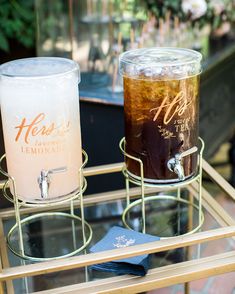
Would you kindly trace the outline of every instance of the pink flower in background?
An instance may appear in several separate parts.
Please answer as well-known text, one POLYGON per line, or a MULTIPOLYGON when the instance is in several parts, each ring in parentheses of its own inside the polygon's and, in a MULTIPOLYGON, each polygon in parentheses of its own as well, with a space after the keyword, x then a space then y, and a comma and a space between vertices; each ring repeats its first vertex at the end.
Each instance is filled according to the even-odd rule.
POLYGON ((221 24, 221 26, 214 31, 214 36, 219 37, 221 37, 229 32, 231 28, 231 24, 229 22, 225 22, 221 24))
POLYGON ((225 4, 223 0, 211 0, 209 3, 209 5, 213 8, 215 15, 220 15, 225 9, 225 4))
POLYGON ((185 14, 190 14, 192 19, 193 20, 197 19, 204 15, 206 13, 207 9, 207 4, 205 0, 183 0, 182 3, 182 9, 185 14))

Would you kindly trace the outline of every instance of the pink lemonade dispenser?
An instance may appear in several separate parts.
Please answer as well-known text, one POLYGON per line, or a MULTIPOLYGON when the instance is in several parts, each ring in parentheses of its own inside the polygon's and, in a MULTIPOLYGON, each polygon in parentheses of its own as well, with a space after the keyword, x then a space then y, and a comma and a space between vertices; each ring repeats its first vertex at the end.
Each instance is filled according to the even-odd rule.
POLYGON ((79 179, 79 170, 82 164, 82 158, 78 85, 80 81, 80 73, 78 64, 72 60, 61 58, 43 57, 39 58, 30 58, 11 61, 0 66, 0 96, 2 121, 8 173, 15 180, 17 195, 21 200, 30 201, 65 197, 77 192, 80 186, 79 179))

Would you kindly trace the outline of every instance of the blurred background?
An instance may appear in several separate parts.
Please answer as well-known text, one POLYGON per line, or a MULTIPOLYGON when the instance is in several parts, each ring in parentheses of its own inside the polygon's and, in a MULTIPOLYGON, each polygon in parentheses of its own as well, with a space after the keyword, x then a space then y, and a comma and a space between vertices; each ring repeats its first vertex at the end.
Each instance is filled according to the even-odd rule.
POLYGON ((59 56, 71 58, 78 62, 84 75, 82 83, 91 86, 107 86, 112 93, 119 93, 122 89, 116 73, 117 69, 117 58, 120 53, 129 49, 144 47, 164 46, 184 47, 198 50, 203 53, 205 59, 213 48, 210 44, 234 40, 235 14, 235 0, 229 0, 108 0, 65 0, 53 1, 37 0, 33 1, 15 0, 0 0, 0 53, 1 63, 13 59, 30 56, 59 56))

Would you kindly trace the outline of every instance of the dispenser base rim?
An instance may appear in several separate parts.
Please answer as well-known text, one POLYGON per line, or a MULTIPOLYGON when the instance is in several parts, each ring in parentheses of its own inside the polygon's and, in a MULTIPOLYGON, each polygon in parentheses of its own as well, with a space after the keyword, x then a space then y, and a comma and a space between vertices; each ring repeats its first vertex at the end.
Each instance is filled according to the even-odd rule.
MULTIPOLYGON (((153 196, 149 196, 144 198, 144 203, 151 201, 158 200, 171 200, 180 203, 184 203, 188 205, 188 207, 191 206, 197 210, 199 214, 201 213, 198 224, 193 228, 186 233, 182 234, 178 234, 178 236, 183 236, 192 234, 198 231, 202 226, 204 222, 204 214, 202 210, 200 212, 200 207, 197 205, 185 199, 174 197, 176 196, 168 195, 155 195, 153 196)), ((142 204, 142 199, 137 199, 127 206, 123 212, 122 217, 122 221, 124 225, 127 229, 134 230, 127 222, 127 216, 131 209, 137 206, 142 204)), ((175 236, 164 237, 158 236, 162 239, 165 239, 174 238, 175 236)))
MULTIPOLYGON (((80 252, 86 248, 90 242, 92 238, 93 232, 91 227, 87 221, 83 220, 84 224, 84 231, 88 230, 87 231, 88 233, 86 236, 86 232, 84 232, 85 236, 84 235, 83 245, 66 254, 50 257, 40 257, 30 256, 22 252, 22 251, 23 250, 19 248, 24 246, 24 244, 20 244, 20 240, 19 239, 18 245, 19 245, 17 249, 16 250, 14 245, 13 247, 13 242, 11 239, 13 235, 17 230, 19 235, 19 228, 18 224, 16 224, 12 227, 8 233, 7 238, 7 243, 8 247, 11 251, 13 253, 17 256, 23 259, 36 262, 54 260, 69 257, 74 255, 80 252)), ((27 217, 20 221, 20 225, 24 225, 34 220, 46 217, 47 216, 54 216, 66 218, 76 221, 82 226, 82 220, 79 216, 68 214, 70 213, 58 212, 48 212, 46 213, 40 213, 33 215, 27 217)))

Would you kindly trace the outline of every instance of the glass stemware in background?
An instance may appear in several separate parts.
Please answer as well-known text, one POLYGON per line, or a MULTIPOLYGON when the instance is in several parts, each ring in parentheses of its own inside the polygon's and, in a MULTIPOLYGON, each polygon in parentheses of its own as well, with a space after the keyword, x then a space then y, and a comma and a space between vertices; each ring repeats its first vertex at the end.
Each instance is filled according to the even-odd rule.
POLYGON ((86 0, 82 1, 76 0, 72 1, 68 0, 62 3, 54 5, 50 1, 36 0, 37 24, 37 52, 38 56, 62 56, 71 58, 79 63, 82 74, 82 83, 81 85, 83 89, 88 88, 107 87, 110 82, 110 71, 112 67, 114 71, 111 75, 115 74, 116 67, 111 65, 118 56, 117 43, 119 32, 122 34, 122 42, 123 50, 126 50, 130 41, 130 30, 133 29, 137 35, 140 35, 143 23, 146 19, 147 12, 144 1, 138 0, 86 0))

